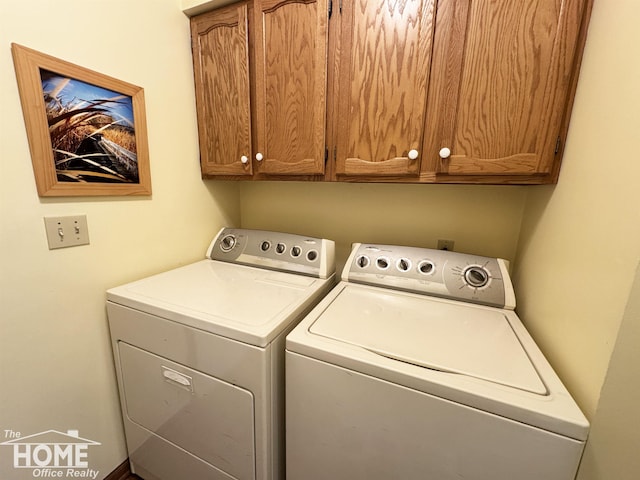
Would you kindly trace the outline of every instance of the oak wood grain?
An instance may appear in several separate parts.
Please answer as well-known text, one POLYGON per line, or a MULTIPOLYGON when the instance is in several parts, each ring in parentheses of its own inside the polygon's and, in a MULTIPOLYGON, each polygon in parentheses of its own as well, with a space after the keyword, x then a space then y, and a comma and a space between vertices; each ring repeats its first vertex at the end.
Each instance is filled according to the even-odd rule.
POLYGON ((437 127, 426 137, 423 149, 429 157, 423 169, 451 175, 516 175, 549 174, 556 160, 556 143, 560 135, 563 116, 568 102, 580 28, 586 2, 582 0, 555 1, 545 0, 524 0, 520 2, 469 2, 465 0, 446 2, 438 13, 434 51, 433 74, 427 122, 437 127), (452 156, 442 161, 436 153, 443 147, 450 148, 452 156))
POLYGON ((407 156, 411 149, 421 149, 430 68, 434 7, 434 0, 372 2, 364 0, 355 0, 344 5, 342 22, 340 79, 338 107, 337 175, 416 175, 419 170, 419 160, 409 160, 407 156))
POLYGON ((299 175, 316 175, 324 173, 326 113, 327 55, 327 0, 256 0, 254 4, 256 19, 255 23, 256 89, 256 115, 257 141, 256 151, 263 155, 264 159, 256 165, 260 174, 299 175))
MULTIPOLYGON (((202 175, 229 178, 445 183, 542 184, 556 182, 593 0, 524 0, 517 2, 453 0, 402 0, 334 2, 333 16, 327 19, 327 0, 256 0, 248 4, 248 29, 227 19, 225 28, 241 34, 250 60, 220 73, 230 79, 247 68, 251 77, 247 123, 252 160, 240 169, 217 166, 202 175), (453 154, 442 161, 437 152, 446 145, 453 154), (419 151, 417 160, 407 158, 411 148, 419 151), (252 159, 258 151, 264 155, 262 163, 252 159)), ((215 39, 209 30, 212 51, 217 48, 226 58, 232 56, 233 47, 221 45, 229 39, 215 39)), ((229 85, 218 90, 220 97, 234 101, 243 86, 233 88, 229 85)), ((241 129, 229 120, 224 124, 236 133, 241 129)), ((228 140, 232 135, 228 131, 221 136, 228 140)))
POLYGON ((251 161, 242 164, 241 159, 243 155, 249 160, 252 156, 249 72, 248 8, 246 3, 242 3, 191 18, 191 22, 200 150, 202 171, 204 175, 252 175, 251 161))

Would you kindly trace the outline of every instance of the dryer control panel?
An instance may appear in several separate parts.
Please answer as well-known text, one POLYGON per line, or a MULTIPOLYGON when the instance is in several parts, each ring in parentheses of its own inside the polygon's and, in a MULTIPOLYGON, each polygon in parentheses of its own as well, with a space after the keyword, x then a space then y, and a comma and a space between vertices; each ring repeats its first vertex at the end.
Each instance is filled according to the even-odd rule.
POLYGON ((205 257, 215 260, 248 265, 268 269, 297 273, 325 279, 332 275, 335 270, 335 243, 330 240, 286 233, 247 229, 222 228, 212 242, 205 257))
POLYGON ((508 264, 506 260, 441 250, 402 246, 365 244, 353 244, 352 251, 342 273, 342 281, 361 283, 406 291, 510 309, 515 309, 515 297, 508 271, 508 264))

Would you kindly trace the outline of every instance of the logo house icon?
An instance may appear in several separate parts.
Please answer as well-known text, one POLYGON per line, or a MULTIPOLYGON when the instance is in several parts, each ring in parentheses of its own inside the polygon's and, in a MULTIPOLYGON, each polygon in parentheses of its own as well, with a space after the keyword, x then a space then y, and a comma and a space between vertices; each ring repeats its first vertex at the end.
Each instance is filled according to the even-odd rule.
POLYGON ((101 443, 79 437, 79 430, 69 430, 65 433, 49 430, 28 436, 0 443, 0 445, 13 446, 13 468, 29 468, 36 469, 50 467, 87 468, 88 447, 92 445, 99 445, 101 443))

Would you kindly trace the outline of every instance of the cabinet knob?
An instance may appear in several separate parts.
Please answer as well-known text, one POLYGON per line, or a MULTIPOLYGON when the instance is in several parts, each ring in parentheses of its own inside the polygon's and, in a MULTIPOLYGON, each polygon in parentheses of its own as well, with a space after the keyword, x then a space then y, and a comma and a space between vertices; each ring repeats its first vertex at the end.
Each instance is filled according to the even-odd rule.
POLYGON ((414 160, 418 158, 419 152, 415 149, 413 149, 408 152, 408 157, 410 160, 414 160))
POLYGON ((440 155, 441 159, 445 159, 450 157, 451 153, 450 149, 446 147, 443 147, 439 152, 439 157, 440 155))
POLYGON ((262 161, 263 159, 264 158, 262 153, 257 153, 255 156, 256 160, 258 161, 262 161))
POLYGON ((247 156, 243 155, 240 160, 242 164, 247 164, 249 160, 247 156))

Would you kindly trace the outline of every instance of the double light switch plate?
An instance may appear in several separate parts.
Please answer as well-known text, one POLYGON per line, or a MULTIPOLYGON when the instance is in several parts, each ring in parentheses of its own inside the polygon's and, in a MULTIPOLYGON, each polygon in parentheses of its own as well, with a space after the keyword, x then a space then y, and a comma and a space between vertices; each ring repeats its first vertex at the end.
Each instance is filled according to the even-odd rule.
POLYGON ((49 249, 55 249, 81 245, 89 244, 87 221, 86 215, 77 215, 73 216, 51 217, 44 217, 45 226, 49 249))

